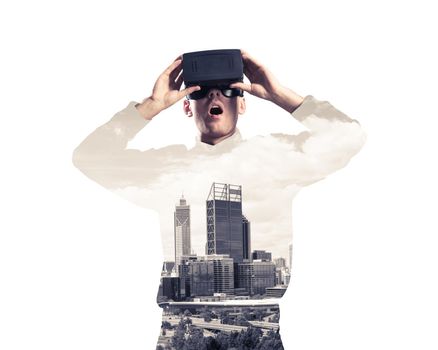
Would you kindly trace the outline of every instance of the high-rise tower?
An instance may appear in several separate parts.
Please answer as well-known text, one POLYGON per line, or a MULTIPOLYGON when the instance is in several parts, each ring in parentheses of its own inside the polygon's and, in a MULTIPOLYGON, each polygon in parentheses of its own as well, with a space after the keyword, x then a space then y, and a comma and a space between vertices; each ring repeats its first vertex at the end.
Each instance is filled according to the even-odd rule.
POLYGON ((174 232, 175 254, 175 265, 177 266, 180 264, 181 256, 190 255, 191 251, 190 221, 190 207, 187 203, 183 195, 178 206, 176 204, 174 215, 174 232))
POLYGON ((226 254, 235 261, 233 263, 239 263, 243 261, 244 257, 244 243, 242 205, 242 186, 236 185, 217 183, 213 183, 211 187, 207 202, 207 254, 226 254))
POLYGON ((243 241, 243 259, 249 260, 251 261, 252 260, 251 247, 251 234, 250 223, 247 218, 243 215, 242 217, 243 241))

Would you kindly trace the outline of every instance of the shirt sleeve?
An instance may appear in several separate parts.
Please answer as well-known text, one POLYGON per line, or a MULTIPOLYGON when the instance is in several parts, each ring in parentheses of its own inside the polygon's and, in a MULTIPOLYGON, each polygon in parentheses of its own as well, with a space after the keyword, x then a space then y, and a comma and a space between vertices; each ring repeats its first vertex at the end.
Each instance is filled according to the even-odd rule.
POLYGON ((126 108, 114 115, 112 119, 92 132, 74 151, 72 159, 75 166, 88 177, 109 189, 117 189, 132 186, 146 186, 151 183, 171 165, 175 155, 182 154, 188 149, 183 145, 174 145, 158 149, 151 149, 143 151, 132 149, 127 149, 128 142, 134 138, 150 121, 143 118, 135 107, 136 102, 130 102, 126 108))
POLYGON ((308 129, 297 135, 279 134, 272 134, 273 139, 283 145, 283 149, 288 149, 284 162, 290 161, 289 183, 295 183, 304 186, 324 178, 331 173, 344 167, 354 155, 358 153, 364 144, 367 136, 358 121, 351 118, 334 107, 328 101, 320 101, 312 96, 306 96, 301 105, 291 115, 308 129))

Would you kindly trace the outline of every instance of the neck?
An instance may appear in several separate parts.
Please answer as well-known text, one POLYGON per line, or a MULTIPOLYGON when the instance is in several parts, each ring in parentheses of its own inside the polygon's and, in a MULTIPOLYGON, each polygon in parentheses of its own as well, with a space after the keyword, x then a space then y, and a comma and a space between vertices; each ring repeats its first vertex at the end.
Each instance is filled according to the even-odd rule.
POLYGON ((220 137, 212 137, 208 135, 204 134, 201 134, 200 137, 201 142, 206 143, 212 145, 216 145, 219 143, 235 134, 236 130, 235 128, 231 133, 220 137))

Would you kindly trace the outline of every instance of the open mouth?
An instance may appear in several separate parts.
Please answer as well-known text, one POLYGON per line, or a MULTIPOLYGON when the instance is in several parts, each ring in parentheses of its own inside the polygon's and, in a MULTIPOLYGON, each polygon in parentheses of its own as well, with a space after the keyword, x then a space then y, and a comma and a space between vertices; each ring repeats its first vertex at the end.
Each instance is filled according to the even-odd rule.
POLYGON ((214 105, 210 108, 209 112, 211 115, 216 116, 217 116, 223 113, 223 111, 221 107, 216 105, 214 105))

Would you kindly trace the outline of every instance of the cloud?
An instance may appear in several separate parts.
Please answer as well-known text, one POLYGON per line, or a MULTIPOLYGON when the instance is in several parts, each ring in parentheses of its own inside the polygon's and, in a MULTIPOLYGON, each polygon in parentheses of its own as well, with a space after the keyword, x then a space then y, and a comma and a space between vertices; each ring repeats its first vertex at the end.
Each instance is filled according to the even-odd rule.
MULTIPOLYGON (((179 155, 174 154, 171 164, 163 168, 160 174, 143 186, 132 186, 115 189, 114 192, 141 206, 156 210, 160 216, 163 246, 166 259, 173 259, 173 212, 183 192, 191 208, 191 222, 192 248, 199 254, 204 254, 206 238, 206 213, 205 204, 212 182, 242 185, 243 199, 243 212, 251 222, 252 236, 252 248, 271 250, 274 257, 288 257, 288 246, 292 238, 292 199, 303 186, 322 179, 332 172, 346 165, 351 156, 357 152, 363 143, 362 132, 357 123, 348 123, 332 121, 322 121, 316 117, 307 121, 312 124, 313 132, 305 134, 298 144, 296 137, 288 135, 262 136, 255 137, 225 151, 215 152, 185 151, 179 155)), ((165 150, 164 155, 170 154, 165 150)))
POLYGON ((287 257, 287 248, 292 236, 292 200, 301 188, 322 179, 331 173, 345 166, 360 149, 365 141, 365 135, 359 124, 334 108, 329 103, 318 101, 309 95, 292 115, 308 129, 296 135, 274 134, 253 137, 242 141, 239 132, 213 146, 198 142, 191 150, 183 145, 175 145, 143 151, 127 149, 128 143, 148 122, 138 116, 138 112, 132 104, 86 138, 74 152, 73 163, 89 177, 119 195, 143 207, 156 210, 160 217, 164 254, 168 260, 173 257, 173 212, 182 192, 191 206, 191 221, 192 245, 197 254, 204 254, 206 238, 206 214, 205 203, 213 182, 241 185, 243 189, 243 212, 251 222, 253 248, 271 250, 274 257, 287 257))

